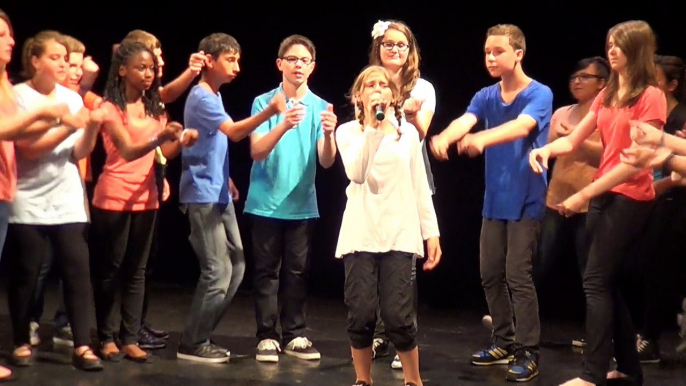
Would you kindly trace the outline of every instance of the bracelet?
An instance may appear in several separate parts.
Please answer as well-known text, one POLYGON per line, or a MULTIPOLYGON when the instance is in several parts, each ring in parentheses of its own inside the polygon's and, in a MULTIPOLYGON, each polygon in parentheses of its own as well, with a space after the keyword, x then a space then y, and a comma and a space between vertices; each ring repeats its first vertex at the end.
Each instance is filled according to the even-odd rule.
POLYGON ((181 142, 183 142, 183 139, 184 135, 188 130, 189 129, 185 129, 183 130, 182 130, 179 140, 181 142))

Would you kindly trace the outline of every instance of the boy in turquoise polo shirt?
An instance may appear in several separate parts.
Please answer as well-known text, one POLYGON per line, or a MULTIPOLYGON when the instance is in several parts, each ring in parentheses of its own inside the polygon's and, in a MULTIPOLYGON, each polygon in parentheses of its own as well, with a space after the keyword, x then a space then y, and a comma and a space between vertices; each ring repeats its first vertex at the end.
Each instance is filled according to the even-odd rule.
POLYGON ((255 270, 256 316, 258 342, 256 360, 264 362, 278 362, 278 353, 283 342, 285 353, 305 360, 319 360, 320 354, 305 335, 306 323, 304 310, 307 293, 306 271, 314 219, 319 217, 316 197, 315 178, 317 157, 322 167, 329 168, 335 160, 336 147, 333 135, 337 120, 331 105, 310 90, 307 81, 315 66, 315 47, 307 37, 293 34, 280 44, 276 65, 282 73, 282 83, 275 89, 259 96, 253 102, 252 115, 264 110, 275 93, 283 92, 288 100, 286 114, 271 117, 251 134, 251 155, 254 161, 251 172, 250 183, 244 211, 252 215, 253 225, 252 235, 255 270), (277 317, 281 317, 282 337, 276 330, 277 317), (278 297, 281 288, 281 311, 279 316, 278 297))

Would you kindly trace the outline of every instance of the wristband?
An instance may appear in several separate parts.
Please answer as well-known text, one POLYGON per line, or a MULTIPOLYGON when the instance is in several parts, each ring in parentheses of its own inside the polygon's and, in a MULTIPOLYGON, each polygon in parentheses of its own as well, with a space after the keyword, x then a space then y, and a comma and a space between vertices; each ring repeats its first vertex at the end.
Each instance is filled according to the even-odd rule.
POLYGON ((188 130, 189 129, 184 129, 181 134, 179 140, 181 142, 183 142, 183 139, 184 135, 188 130))

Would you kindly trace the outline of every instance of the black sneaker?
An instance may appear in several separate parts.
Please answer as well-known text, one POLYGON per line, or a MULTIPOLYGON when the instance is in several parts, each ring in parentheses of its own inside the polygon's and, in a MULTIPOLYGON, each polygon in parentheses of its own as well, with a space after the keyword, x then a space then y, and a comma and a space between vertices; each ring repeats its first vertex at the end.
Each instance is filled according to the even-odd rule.
POLYGON ((509 364, 508 371, 506 378, 507 381, 520 382, 527 382, 539 375, 538 362, 538 355, 535 354, 526 349, 522 349, 515 352, 514 360, 509 364))
POLYGON ((192 361, 207 363, 224 363, 229 362, 229 355, 227 350, 213 344, 205 344, 196 348, 180 345, 177 352, 177 359, 182 359, 192 361))
POLYGON ((151 334, 147 329, 141 328, 138 339, 139 347, 143 349, 161 349, 166 347, 166 340, 158 338, 151 334))
POLYGON ((501 347, 497 346, 497 344, 494 344, 489 347, 485 349, 478 351, 472 355, 471 363, 474 365, 485 366, 507 364, 511 361, 512 357, 512 353, 511 348, 501 347))
POLYGON ((150 325, 146 323, 143 323, 141 328, 147 330, 150 334, 158 338, 163 339, 168 339, 169 337, 169 333, 165 331, 156 329, 154 328, 150 325))
POLYGON ((276 363, 279 359, 278 354, 281 350, 279 342, 275 340, 271 339, 264 339, 258 343, 256 354, 256 360, 260 362, 267 362, 276 363))
POLYGON ((72 330, 70 326, 66 326, 61 328, 56 328, 53 335, 53 345, 59 345, 63 346, 74 347, 74 341, 73 334, 72 330))
POLYGON ((389 355, 389 343, 387 340, 379 338, 374 338, 372 346, 372 360, 380 357, 384 357, 389 355))
POLYGON ((284 352, 289 355, 302 359, 307 360, 318 360, 321 358, 321 354, 314 348, 311 341, 304 337, 299 337, 290 341, 286 346, 284 352))
POLYGON ((644 364, 655 364, 659 363, 661 359, 660 356, 659 347, 656 341, 644 339, 641 335, 637 335, 637 350, 639 357, 640 362, 644 364))

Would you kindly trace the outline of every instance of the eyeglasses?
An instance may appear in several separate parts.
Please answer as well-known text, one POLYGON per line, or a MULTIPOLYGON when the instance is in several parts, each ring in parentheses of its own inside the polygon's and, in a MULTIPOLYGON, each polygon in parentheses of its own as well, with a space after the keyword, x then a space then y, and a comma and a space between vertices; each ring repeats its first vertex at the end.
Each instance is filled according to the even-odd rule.
POLYGON ((315 61, 311 58, 305 57, 300 58, 293 56, 288 56, 281 59, 292 65, 294 65, 299 61, 301 61, 303 65, 307 66, 315 61))
POLYGON ((382 42, 381 44, 384 48, 385 49, 389 51, 393 50, 394 47, 398 47, 398 51, 405 51, 410 47, 409 44, 401 43, 386 42, 382 42))
POLYGON ((569 79, 569 82, 573 82, 577 80, 577 79, 582 82, 588 81, 592 79, 600 79, 602 78, 598 75, 588 74, 580 74, 576 75, 572 75, 569 79))

